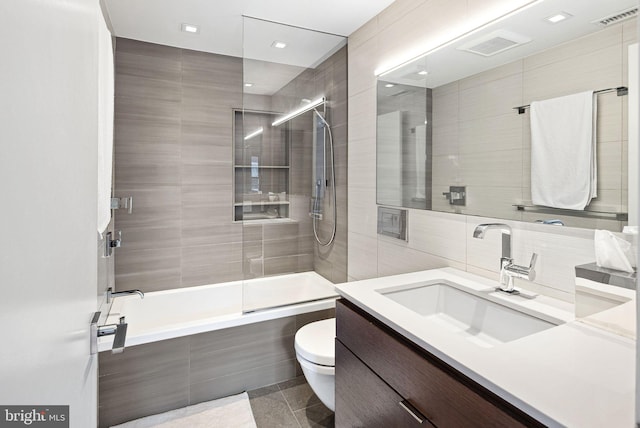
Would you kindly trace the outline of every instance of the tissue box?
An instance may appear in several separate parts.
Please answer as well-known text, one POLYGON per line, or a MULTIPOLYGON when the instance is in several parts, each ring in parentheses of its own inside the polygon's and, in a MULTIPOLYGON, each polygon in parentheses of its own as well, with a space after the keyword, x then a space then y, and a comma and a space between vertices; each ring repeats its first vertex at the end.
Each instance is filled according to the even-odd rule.
POLYGON ((594 237, 594 245, 596 261, 597 266, 627 272, 634 272, 631 262, 632 257, 631 244, 627 241, 614 235, 612 232, 605 230, 595 230, 594 237))

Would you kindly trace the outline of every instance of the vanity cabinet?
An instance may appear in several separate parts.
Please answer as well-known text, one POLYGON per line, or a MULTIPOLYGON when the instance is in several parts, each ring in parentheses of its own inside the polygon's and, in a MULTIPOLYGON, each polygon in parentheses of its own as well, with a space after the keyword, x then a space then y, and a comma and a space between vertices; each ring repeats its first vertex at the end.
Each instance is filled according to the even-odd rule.
POLYGON ((462 427, 540 427, 544 425, 411 342, 347 300, 341 298, 336 305, 337 330, 336 348, 336 427, 364 426, 369 427, 409 427, 413 426, 462 427))
MULTIPOLYGON (((338 340, 336 340, 336 361, 340 361, 336 366, 336 379, 342 380, 336 383, 336 426, 347 427, 393 427, 397 426, 410 427, 419 422, 398 404, 404 400, 398 394, 373 372, 338 340), (349 399, 337 402, 339 397, 348 397, 349 399)), ((424 426, 433 427, 427 420, 424 426)))

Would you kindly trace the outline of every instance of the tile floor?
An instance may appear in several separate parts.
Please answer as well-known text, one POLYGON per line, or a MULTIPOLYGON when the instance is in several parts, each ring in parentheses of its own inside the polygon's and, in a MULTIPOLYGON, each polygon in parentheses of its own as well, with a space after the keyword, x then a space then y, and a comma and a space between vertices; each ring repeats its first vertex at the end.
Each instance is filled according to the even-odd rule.
POLYGON ((317 427, 334 428, 334 414, 320 402, 307 383, 303 375, 292 380, 250 391, 248 393, 255 420, 258 428, 290 427, 295 428, 317 427))

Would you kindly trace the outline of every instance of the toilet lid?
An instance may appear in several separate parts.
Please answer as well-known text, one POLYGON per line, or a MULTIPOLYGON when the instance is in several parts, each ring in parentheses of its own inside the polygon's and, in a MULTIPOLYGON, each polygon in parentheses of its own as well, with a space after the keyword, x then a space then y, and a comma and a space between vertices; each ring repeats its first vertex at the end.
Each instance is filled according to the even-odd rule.
POLYGON ((326 366, 335 366, 335 343, 336 325, 335 318, 309 323, 298 330, 295 336, 295 348, 297 353, 306 360, 313 363, 326 366))

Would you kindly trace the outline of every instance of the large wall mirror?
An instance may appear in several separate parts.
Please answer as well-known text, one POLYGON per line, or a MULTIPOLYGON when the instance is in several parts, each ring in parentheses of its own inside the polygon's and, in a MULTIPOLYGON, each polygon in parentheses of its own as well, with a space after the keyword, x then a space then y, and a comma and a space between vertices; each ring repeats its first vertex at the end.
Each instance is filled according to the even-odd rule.
POLYGON ((638 141, 629 143, 629 122, 638 120, 638 113, 629 114, 629 92, 636 94, 635 82, 629 85, 629 47, 637 43, 637 0, 548 0, 534 3, 520 11, 470 34, 426 55, 380 75, 377 90, 377 203, 381 204, 524 221, 539 221, 576 227, 603 228, 618 231, 629 221, 635 224, 636 200, 630 200, 629 177, 637 174, 635 162, 629 169, 629 151, 634 151, 638 141), (584 207, 567 206, 562 198, 575 196, 573 179, 592 187, 583 190, 589 196, 584 207), (557 122, 567 111, 583 113, 585 132, 573 132, 574 119, 557 122), (585 101, 585 110, 566 107, 585 101), (589 100, 576 96, 594 91, 589 100), (570 104, 552 104, 560 98, 570 104), (539 148, 546 134, 547 147, 539 148), (553 114, 553 108, 559 108, 560 114, 553 114))

